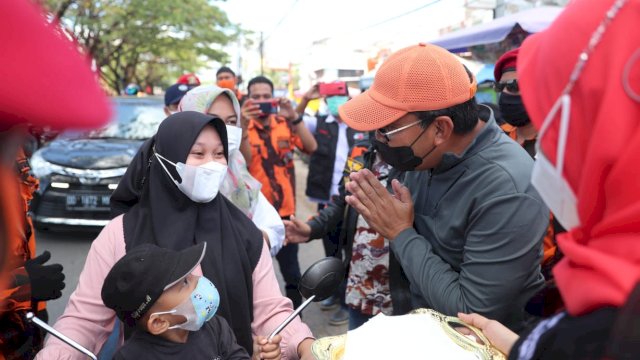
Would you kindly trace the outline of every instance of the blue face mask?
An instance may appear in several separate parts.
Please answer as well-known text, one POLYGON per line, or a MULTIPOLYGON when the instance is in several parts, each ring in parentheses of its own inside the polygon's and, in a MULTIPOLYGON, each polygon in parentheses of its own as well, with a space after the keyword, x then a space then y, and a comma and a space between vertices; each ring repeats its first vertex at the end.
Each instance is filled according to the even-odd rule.
POLYGON ((343 105, 349 100, 348 96, 332 96, 326 98, 326 101, 329 112, 334 116, 338 116, 339 115, 338 108, 343 105))
POLYGON ((152 315, 170 314, 183 316, 187 319, 186 322, 169 327, 168 329, 174 329, 179 328, 191 331, 197 331, 208 321, 214 316, 219 306, 220 300, 220 296, 218 291, 211 281, 204 277, 200 277, 196 287, 189 297, 174 309, 169 311, 153 313, 152 315))

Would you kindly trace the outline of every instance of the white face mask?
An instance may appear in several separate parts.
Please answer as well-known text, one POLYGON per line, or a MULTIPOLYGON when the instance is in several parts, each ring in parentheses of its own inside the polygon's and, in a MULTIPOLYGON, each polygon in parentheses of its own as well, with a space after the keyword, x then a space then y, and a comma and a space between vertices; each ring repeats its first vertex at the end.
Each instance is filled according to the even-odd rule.
POLYGON ((227 132, 228 150, 229 155, 236 150, 240 148, 242 137, 242 128, 232 125, 226 125, 227 132))
POLYGON ((224 179, 227 172, 227 166, 214 161, 198 166, 188 165, 180 162, 174 163, 158 154, 154 153, 167 174, 181 191, 194 202, 205 203, 212 201, 217 196, 220 186, 224 179), (178 173, 182 179, 181 183, 175 180, 165 166, 162 160, 164 160, 175 166, 178 173))
POLYGON ((577 208, 577 199, 575 193, 568 182, 563 175, 563 171, 570 118, 571 97, 566 93, 558 99, 543 122, 536 145, 537 150, 537 154, 533 169, 531 182, 556 218, 565 229, 569 230, 580 225, 580 221, 577 208), (560 118, 559 137, 556 156, 556 166, 553 165, 540 149, 540 144, 543 137, 559 110, 561 111, 560 118))

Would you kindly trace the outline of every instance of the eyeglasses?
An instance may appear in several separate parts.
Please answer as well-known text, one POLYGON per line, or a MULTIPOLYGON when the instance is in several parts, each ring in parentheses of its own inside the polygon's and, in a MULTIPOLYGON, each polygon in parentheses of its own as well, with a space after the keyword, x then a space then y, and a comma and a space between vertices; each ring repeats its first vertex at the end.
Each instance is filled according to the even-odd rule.
POLYGON ((415 122, 396 129, 388 131, 385 130, 385 128, 378 129, 376 132, 379 136, 383 137, 386 141, 387 142, 389 142, 391 138, 391 135, 395 134, 421 123, 422 120, 419 120, 415 122))
POLYGON ((519 87, 517 79, 513 79, 508 81, 495 83, 494 86, 495 91, 499 93, 504 91, 505 87, 509 92, 514 93, 519 93, 519 87))

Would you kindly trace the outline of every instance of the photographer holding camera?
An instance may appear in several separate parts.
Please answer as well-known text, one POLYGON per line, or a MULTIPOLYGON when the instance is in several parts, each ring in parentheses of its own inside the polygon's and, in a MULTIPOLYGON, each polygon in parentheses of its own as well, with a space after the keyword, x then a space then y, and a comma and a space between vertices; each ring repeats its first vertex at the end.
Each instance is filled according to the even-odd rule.
MULTIPOLYGON (((273 99, 273 83, 267 78, 259 75, 248 82, 248 98, 242 106, 243 123, 248 122, 247 136, 251 147, 251 159, 249 163, 249 171, 262 185, 261 191, 278 212, 282 219, 288 219, 295 214, 295 174, 293 158, 295 147, 305 153, 310 154, 316 150, 317 145, 315 140, 303 122, 301 117, 293 108, 290 101, 285 98, 273 99)), ((298 244, 292 244, 282 248, 276 256, 286 285, 286 296, 292 300, 294 307, 300 306, 302 300, 297 288, 301 276, 298 259, 298 244)))

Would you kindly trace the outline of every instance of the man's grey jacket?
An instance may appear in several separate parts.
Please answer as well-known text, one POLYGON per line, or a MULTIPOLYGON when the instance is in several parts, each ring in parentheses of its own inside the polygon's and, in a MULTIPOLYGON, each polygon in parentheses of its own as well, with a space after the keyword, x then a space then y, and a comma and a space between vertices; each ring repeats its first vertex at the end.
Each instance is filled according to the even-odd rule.
POLYGON ((542 240, 549 222, 549 211, 530 183, 533 161, 521 146, 506 136, 491 117, 471 145, 459 156, 448 152, 438 167, 430 171, 406 172, 403 182, 411 192, 415 208, 414 227, 404 231, 390 242, 392 249, 410 282, 414 307, 427 307, 446 314, 455 316, 457 312, 475 312, 499 321, 514 330, 521 329, 525 316, 524 305, 543 285, 544 279, 540 272, 540 263, 542 256, 542 240))

